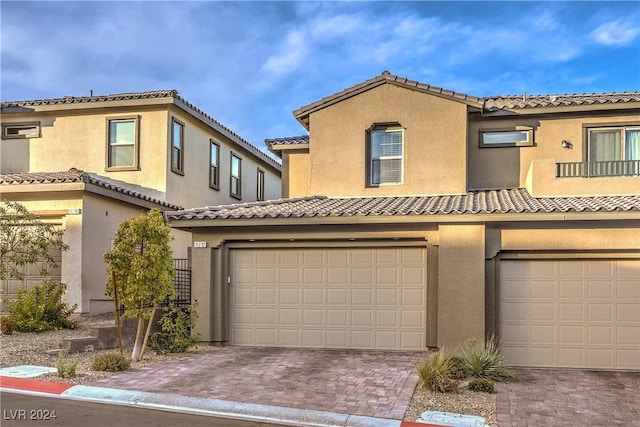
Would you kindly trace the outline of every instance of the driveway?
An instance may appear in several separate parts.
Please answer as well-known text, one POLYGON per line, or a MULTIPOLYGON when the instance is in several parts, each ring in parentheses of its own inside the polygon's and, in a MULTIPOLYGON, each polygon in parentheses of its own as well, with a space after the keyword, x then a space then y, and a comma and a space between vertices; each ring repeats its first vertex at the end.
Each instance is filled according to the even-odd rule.
POLYGON ((503 383, 497 384, 497 419, 500 427, 567 426, 640 426, 640 372, 622 372, 557 369, 516 369, 515 373, 519 377, 519 382, 503 383))
POLYGON ((311 409, 346 414, 401 420, 409 404, 418 380, 415 367, 424 353, 416 352, 262 348, 242 347, 222 347, 203 354, 195 355, 116 375, 93 383, 97 386, 141 391, 171 393, 180 395, 303 409, 311 409))

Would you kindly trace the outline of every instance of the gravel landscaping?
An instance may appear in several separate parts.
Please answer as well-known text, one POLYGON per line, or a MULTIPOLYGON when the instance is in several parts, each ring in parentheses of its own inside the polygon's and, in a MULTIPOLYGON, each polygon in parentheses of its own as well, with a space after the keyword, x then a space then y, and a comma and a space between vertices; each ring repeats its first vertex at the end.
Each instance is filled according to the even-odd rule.
MULTIPOLYGON (((88 336, 90 328, 98 326, 109 326, 114 324, 113 316, 109 315, 91 316, 81 316, 77 329, 52 331, 41 333, 15 333, 11 335, 0 335, 0 364, 1 368, 24 365, 56 367, 57 356, 48 351, 60 349, 63 339, 88 336)), ((455 393, 436 393, 416 389, 409 407, 405 414, 405 420, 415 421, 425 411, 440 411, 482 416, 490 426, 497 426, 496 417, 496 403, 495 394, 472 392, 461 388, 455 393)), ((56 374, 47 374, 37 378, 45 381, 79 384, 85 384, 117 374, 110 372, 97 372, 90 369, 95 355, 114 350, 99 350, 95 351, 68 355, 70 360, 77 360, 76 376, 66 379, 61 378, 56 374)), ((131 368, 136 369, 173 359, 182 358, 186 355, 212 351, 216 351, 217 347, 203 346, 195 346, 186 353, 159 355, 147 348, 142 361, 132 363, 131 368)), ((130 348, 126 350, 130 355, 130 348)))

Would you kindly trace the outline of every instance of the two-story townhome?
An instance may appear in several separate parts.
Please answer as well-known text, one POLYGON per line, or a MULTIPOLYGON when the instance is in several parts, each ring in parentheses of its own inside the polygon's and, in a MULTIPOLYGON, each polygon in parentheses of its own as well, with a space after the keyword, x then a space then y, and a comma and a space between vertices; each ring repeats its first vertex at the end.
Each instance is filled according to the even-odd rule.
POLYGON ((283 159, 282 200, 165 212, 172 228, 192 230, 193 239, 207 246, 193 251, 193 297, 202 303, 198 329, 204 341, 235 345, 410 350, 455 346, 469 339, 481 340, 494 332, 503 344, 510 362, 516 365, 624 369, 640 369, 640 92, 577 95, 474 97, 394 76, 386 73, 295 110, 294 115, 310 135, 266 140, 269 149, 283 159))
MULTIPOLYGON (((174 89, 149 92, 8 102, 1 102, 0 193, 2 200, 18 201, 44 219, 62 227, 69 250, 57 255, 61 261, 59 270, 48 272, 68 285, 67 298, 71 304, 78 304, 79 311, 94 313, 113 309, 113 303, 105 294, 106 268, 102 255, 109 250, 120 221, 153 208, 163 210, 199 206, 239 203, 280 197, 280 163, 264 153, 184 99, 174 89)), ((2 285, 2 298, 11 298, 21 289, 41 280, 39 266, 28 266, 24 280, 6 280, 2 285)), ((174 258, 186 258, 192 240, 188 231, 174 230, 174 258)))

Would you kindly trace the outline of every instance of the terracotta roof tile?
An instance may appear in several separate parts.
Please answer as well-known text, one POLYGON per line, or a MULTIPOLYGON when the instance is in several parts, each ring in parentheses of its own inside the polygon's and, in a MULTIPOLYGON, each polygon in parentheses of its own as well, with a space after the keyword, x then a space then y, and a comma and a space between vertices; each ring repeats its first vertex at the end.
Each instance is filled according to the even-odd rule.
POLYGON ((271 147, 274 145, 300 145, 309 144, 309 135, 303 135, 299 136, 285 137, 279 138, 275 138, 265 139, 265 144, 267 147, 271 147))
POLYGON ((182 209, 181 206, 169 203, 139 191, 125 187, 126 183, 120 184, 107 178, 88 173, 71 167, 68 171, 56 172, 41 172, 0 174, 0 186, 5 185, 49 184, 72 183, 83 183, 90 184, 143 200, 166 207, 173 210, 182 209))
POLYGON ((525 188, 514 189, 475 191, 462 195, 435 196, 377 197, 347 198, 333 198, 318 196, 229 205, 215 206, 164 213, 168 220, 193 220, 216 219, 222 220, 237 219, 272 218, 353 217, 439 215, 519 213, 613 212, 640 211, 640 195, 619 196, 565 197, 535 198, 531 196, 525 188))

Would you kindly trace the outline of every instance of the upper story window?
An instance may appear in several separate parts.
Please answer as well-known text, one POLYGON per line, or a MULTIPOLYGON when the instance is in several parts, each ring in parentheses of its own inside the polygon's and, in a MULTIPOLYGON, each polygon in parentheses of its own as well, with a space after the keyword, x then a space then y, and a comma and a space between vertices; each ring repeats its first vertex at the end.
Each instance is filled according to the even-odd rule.
POLYGON ((265 200, 265 173, 263 169, 257 168, 257 201, 261 201, 265 200))
POLYGON ((634 126, 632 127, 608 127, 592 128, 588 129, 588 161, 595 162, 629 160, 640 160, 640 126, 634 126))
POLYGON ((123 117, 121 118, 115 118, 107 119, 108 134, 107 137, 107 170, 134 170, 138 168, 138 117, 123 117))
POLYGON ((171 136, 171 170, 179 174, 184 175, 184 124, 174 118, 172 119, 171 136))
POLYGON ((209 180, 209 186, 214 189, 219 190, 220 188, 220 180, 219 182, 220 174, 219 160, 220 156, 220 145, 213 141, 215 140, 210 140, 210 157, 209 180))
POLYGON ((368 132, 368 153, 367 157, 368 181, 368 185, 372 186, 376 186, 388 184, 401 184, 403 179, 403 139, 404 133, 399 124, 384 124, 382 125, 374 125, 368 132))
POLYGON ((524 146, 534 146, 533 129, 532 127, 516 126, 518 127, 505 129, 488 129, 480 130, 480 147, 501 147, 524 146))
POLYGON ((242 159, 234 153, 231 153, 231 163, 230 186, 230 195, 235 198, 241 199, 241 192, 242 186, 241 179, 242 159))
POLYGON ((40 137, 40 122, 30 122, 26 123, 2 123, 2 139, 19 139, 36 138, 40 137))

